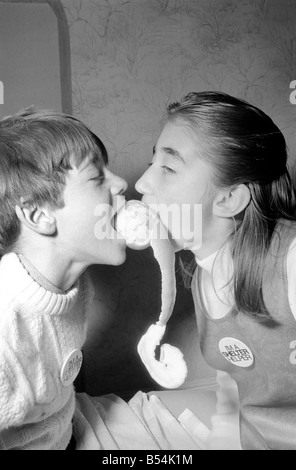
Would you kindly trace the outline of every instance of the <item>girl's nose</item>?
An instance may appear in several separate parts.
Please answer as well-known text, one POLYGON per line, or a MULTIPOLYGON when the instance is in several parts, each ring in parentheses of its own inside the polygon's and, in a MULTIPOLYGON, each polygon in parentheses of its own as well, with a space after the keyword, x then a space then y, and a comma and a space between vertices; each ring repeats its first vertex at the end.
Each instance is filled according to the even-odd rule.
POLYGON ((126 181, 122 178, 116 175, 112 174, 111 173, 112 179, 110 190, 112 195, 119 195, 124 193, 127 189, 128 185, 126 181))
POLYGON ((143 195, 151 193, 151 187, 149 183, 149 178, 147 174, 147 172, 150 170, 147 170, 136 183, 135 186, 136 191, 143 195))

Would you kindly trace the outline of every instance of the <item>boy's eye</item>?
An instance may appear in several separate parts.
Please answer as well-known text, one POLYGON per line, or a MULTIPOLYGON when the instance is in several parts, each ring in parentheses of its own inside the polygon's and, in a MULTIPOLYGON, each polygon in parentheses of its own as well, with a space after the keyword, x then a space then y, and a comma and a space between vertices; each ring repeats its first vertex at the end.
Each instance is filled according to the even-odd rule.
POLYGON ((90 178, 90 181, 97 181, 101 182, 104 181, 105 177, 105 175, 104 174, 100 174, 92 178, 90 178))

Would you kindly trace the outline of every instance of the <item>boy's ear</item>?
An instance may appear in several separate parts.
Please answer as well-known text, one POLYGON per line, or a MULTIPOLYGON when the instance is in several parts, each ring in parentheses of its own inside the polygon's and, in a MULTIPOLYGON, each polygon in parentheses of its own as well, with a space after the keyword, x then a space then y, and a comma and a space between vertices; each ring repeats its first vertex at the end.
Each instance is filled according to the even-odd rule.
POLYGON ((29 203, 25 203, 23 197, 20 200, 20 205, 16 205, 15 208, 16 213, 20 221, 27 227, 31 230, 37 233, 44 235, 54 235, 56 232, 56 219, 53 214, 50 208, 44 207, 40 208, 34 204, 29 203))
POLYGON ((213 213, 219 217, 231 217, 235 216, 244 210, 248 205, 250 201, 250 192, 248 187, 244 184, 241 184, 226 190, 219 191, 213 203, 213 213))

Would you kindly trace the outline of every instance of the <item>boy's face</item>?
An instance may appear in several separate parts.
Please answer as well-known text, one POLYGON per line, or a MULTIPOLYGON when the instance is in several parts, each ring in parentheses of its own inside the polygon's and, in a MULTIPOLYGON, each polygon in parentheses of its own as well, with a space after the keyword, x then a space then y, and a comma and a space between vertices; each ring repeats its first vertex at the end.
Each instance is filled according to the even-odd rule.
POLYGON ((83 264, 103 264, 118 265, 124 263, 126 256, 126 244, 122 237, 115 231, 112 225, 112 219, 115 213, 125 200, 121 194, 127 189, 127 184, 124 180, 110 172, 103 163, 98 167, 86 158, 78 168, 74 167, 67 173, 64 195, 64 208, 55 210, 58 240, 60 244, 62 256, 66 255, 67 257, 83 264))

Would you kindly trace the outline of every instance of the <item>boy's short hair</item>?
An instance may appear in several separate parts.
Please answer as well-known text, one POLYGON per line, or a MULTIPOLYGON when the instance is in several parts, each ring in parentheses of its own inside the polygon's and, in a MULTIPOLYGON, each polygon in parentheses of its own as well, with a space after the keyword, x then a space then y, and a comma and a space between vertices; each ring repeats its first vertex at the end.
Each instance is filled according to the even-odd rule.
POLYGON ((101 140, 85 125, 80 121, 72 116, 49 110, 43 110, 31 107, 0 120, 0 257, 11 248, 18 238, 20 231, 20 222, 16 214, 15 206, 19 205, 22 197, 27 201, 42 206, 46 205, 52 208, 60 208, 64 206, 63 193, 67 171, 71 169, 73 164, 78 167, 87 156, 94 163, 100 165, 108 162, 108 155, 105 147, 101 140))

